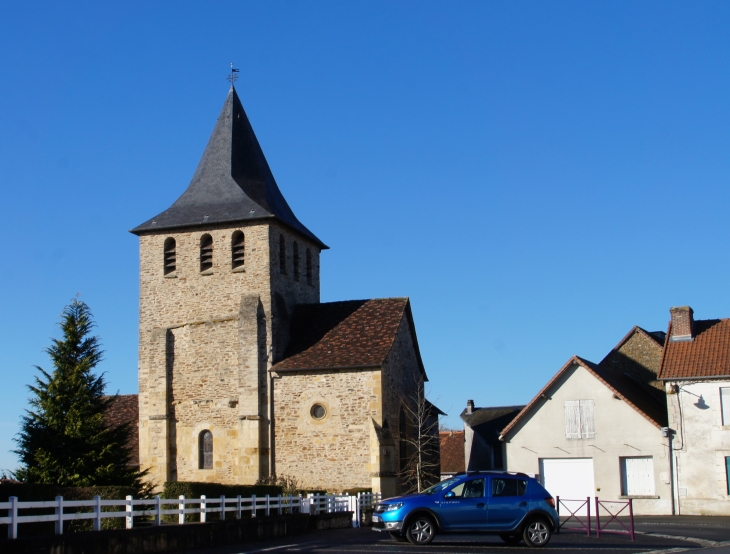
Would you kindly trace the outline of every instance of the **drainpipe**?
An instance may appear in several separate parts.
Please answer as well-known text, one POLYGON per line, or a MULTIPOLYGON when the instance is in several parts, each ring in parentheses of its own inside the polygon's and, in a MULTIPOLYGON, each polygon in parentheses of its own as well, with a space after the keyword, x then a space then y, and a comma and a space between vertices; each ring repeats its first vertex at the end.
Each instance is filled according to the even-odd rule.
POLYGON ((675 506, 675 488, 674 465, 674 456, 672 444, 675 431, 668 427, 664 427, 660 430, 662 431, 662 436, 668 438, 668 454, 669 464, 671 507, 671 514, 674 515, 676 511, 675 506))
POLYGON ((274 411, 274 388, 275 380, 281 379, 281 375, 276 375, 272 372, 270 375, 269 414, 268 412, 269 426, 269 475, 276 475, 275 454, 275 434, 274 411))

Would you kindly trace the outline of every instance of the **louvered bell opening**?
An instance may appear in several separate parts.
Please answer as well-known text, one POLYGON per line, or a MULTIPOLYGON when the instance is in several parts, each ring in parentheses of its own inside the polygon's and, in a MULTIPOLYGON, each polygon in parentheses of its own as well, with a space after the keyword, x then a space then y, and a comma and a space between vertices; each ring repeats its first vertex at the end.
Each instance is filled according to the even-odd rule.
POLYGON ((293 248, 293 276, 296 281, 299 281, 299 255, 298 244, 294 241, 293 248))
POLYGON ((201 238, 200 257, 200 271, 203 272, 212 269, 213 263, 213 243, 211 235, 205 235, 201 238))
POLYGON ((232 268, 235 269, 244 265, 245 258, 244 237, 243 232, 238 231, 233 234, 232 239, 232 268))
POLYGON ((309 249, 307 249, 306 254, 306 274, 307 282, 310 286, 312 283, 312 258, 311 253, 309 249))
POLYGON ((176 268, 176 241, 172 238, 168 238, 165 242, 163 247, 164 253, 163 266, 165 275, 175 272, 176 268))

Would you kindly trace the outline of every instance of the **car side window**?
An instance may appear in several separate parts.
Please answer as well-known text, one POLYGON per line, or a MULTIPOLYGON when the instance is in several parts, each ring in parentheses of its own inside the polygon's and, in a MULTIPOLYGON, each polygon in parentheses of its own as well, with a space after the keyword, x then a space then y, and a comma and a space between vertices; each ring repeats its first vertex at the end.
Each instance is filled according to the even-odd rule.
POLYGON ((457 498, 480 498, 484 496, 485 480, 481 478, 479 479, 475 479, 461 483, 449 491, 457 498))
POLYGON ((524 495, 527 487, 527 481, 519 479, 499 478, 492 478, 492 497, 507 496, 520 496, 524 495))

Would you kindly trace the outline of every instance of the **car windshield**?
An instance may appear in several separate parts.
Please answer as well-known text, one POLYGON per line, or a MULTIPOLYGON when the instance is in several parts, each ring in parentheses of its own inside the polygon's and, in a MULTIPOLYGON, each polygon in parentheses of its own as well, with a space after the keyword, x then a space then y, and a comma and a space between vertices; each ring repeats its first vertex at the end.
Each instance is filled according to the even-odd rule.
POLYGON ((431 495, 441 491, 453 485, 460 480, 458 478, 452 478, 440 482, 425 490, 423 494, 431 495))

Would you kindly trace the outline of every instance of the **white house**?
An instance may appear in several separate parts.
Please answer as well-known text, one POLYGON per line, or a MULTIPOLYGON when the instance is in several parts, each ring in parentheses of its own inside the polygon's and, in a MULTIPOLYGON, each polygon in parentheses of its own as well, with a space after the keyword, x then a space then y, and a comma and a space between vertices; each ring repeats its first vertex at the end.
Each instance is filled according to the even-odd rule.
POLYGON ((635 377, 642 372, 625 369, 638 366, 650 377, 654 377, 661 357, 664 335, 660 333, 648 333, 636 326, 599 365, 575 356, 569 360, 522 411, 503 430, 499 438, 505 442, 508 470, 536 474, 550 493, 563 499, 582 500, 598 497, 605 500, 633 499, 635 514, 670 514, 672 509, 668 441, 661 431, 667 424, 666 405, 661 392, 635 377))
POLYGON ((709 515, 730 515, 730 319, 694 320, 691 307, 678 307, 670 309, 671 319, 659 378, 666 386, 669 421, 673 437, 673 471, 676 511, 680 514, 709 515))

